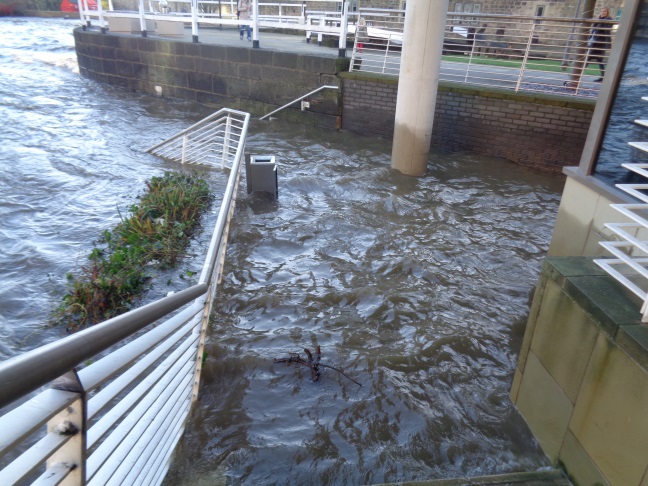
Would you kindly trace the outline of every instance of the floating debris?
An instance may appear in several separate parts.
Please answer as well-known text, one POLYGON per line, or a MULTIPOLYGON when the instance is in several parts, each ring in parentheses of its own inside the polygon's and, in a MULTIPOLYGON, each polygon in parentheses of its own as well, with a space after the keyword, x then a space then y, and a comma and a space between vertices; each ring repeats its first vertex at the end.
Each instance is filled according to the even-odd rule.
POLYGON ((290 353, 289 358, 274 358, 273 363, 295 363, 303 365, 307 367, 311 370, 311 379, 315 382, 319 381, 320 375, 320 367, 331 369, 341 374, 351 381, 359 386, 364 386, 350 377, 344 372, 332 366, 321 363, 321 351, 320 346, 317 346, 315 356, 312 353, 307 347, 304 351, 308 357, 307 360, 303 358, 297 353, 290 353))

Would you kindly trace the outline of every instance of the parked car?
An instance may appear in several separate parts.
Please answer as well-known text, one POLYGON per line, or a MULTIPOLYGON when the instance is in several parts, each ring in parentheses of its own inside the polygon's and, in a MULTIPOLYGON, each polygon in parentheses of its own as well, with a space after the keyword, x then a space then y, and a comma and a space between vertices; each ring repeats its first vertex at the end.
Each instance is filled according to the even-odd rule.
MULTIPOLYGON (((61 12, 79 12, 79 0, 62 0, 61 5, 61 12)), ((97 0, 85 0, 87 4, 89 10, 97 10, 97 0)))

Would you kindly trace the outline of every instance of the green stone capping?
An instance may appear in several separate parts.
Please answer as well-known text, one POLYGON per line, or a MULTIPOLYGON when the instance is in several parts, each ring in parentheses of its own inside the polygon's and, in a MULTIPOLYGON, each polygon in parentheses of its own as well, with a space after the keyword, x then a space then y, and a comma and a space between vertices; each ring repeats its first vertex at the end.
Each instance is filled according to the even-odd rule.
MULTIPOLYGON (((506 89, 493 87, 479 87, 458 83, 443 81, 439 81, 439 91, 457 93, 482 97, 541 104, 551 106, 556 106, 593 112, 596 104, 596 100, 582 99, 574 99, 564 96, 540 93, 514 92, 506 89)), ((398 85, 398 77, 392 76, 386 76, 381 74, 360 72, 342 72, 338 75, 343 79, 347 80, 368 81, 390 85, 398 85)))
POLYGON ((549 257, 543 262, 542 277, 555 282, 569 298, 579 305, 608 336, 621 347, 636 361, 648 365, 648 324, 642 323, 640 309, 642 304, 640 299, 595 264, 591 257, 549 257))

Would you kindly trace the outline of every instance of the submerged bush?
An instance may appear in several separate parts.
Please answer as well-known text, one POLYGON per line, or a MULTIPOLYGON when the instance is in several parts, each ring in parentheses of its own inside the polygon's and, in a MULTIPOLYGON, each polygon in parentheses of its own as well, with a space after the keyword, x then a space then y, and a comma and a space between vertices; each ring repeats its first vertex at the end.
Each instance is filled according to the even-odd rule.
POLYGON ((67 274, 69 290, 55 314, 56 321, 67 326, 69 332, 109 319, 130 309, 133 299, 141 295, 150 277, 148 271, 151 267, 160 268, 173 268, 183 256, 190 239, 198 225, 201 214, 209 207, 212 198, 206 181, 195 174, 172 173, 166 172, 163 177, 153 177, 147 184, 148 192, 140 198, 140 203, 129 207, 130 216, 124 219, 111 231, 106 231, 89 256, 89 264, 81 268, 80 275, 67 274))

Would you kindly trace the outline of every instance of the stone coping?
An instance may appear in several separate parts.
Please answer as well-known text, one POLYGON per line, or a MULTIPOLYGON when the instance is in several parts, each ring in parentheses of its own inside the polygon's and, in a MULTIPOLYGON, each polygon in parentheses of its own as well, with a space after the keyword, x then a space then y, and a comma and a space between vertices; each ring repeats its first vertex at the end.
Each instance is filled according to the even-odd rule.
POLYGON ((592 257, 549 257, 544 260, 542 271, 543 277, 554 281, 564 292, 587 312, 602 330, 633 359, 648 370, 648 323, 641 323, 641 300, 594 263, 592 257))
MULTIPOLYGON (((596 100, 582 99, 574 99, 563 96, 549 94, 518 92, 496 87, 481 87, 460 83, 454 83, 446 81, 439 81, 439 91, 453 92, 489 98, 494 98, 515 101, 522 101, 532 103, 569 108, 593 112, 596 105, 596 100)), ((339 74, 341 78, 345 79, 372 82, 376 82, 389 85, 398 85, 398 76, 388 76, 376 73, 370 73, 354 71, 355 72, 343 72, 339 74)))

